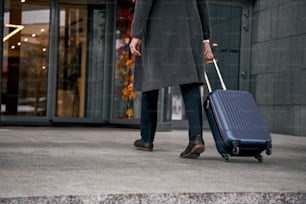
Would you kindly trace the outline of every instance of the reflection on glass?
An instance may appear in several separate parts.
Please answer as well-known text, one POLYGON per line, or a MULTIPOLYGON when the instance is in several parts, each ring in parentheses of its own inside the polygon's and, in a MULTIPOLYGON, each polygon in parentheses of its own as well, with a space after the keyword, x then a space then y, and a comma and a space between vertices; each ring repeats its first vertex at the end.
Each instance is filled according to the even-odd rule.
POLYGON ((106 13, 104 1, 97 2, 93 5, 83 2, 79 4, 73 4, 69 1, 65 0, 60 0, 59 33, 58 55, 57 78, 57 96, 56 117, 91 118, 101 119, 102 115, 104 72, 105 38, 105 31, 106 13))
POLYGON ((116 60, 114 81, 115 81, 114 87, 113 98, 113 114, 112 112, 113 119, 138 119, 140 114, 140 94, 133 91, 134 64, 134 60, 129 51, 130 32, 130 28, 131 22, 133 18, 133 12, 134 5, 133 1, 126 1, 124 2, 120 2, 118 6, 117 28, 116 33, 116 60))
POLYGON ((60 10, 60 27, 58 51, 57 92, 57 109, 56 113, 58 117, 84 117, 85 89, 86 62, 87 58, 86 52, 87 38, 87 6, 79 6, 77 7, 61 5, 60 10))
POLYGON ((4 21, 3 46, 3 59, 2 82, 2 93, 1 110, 2 114, 11 115, 46 116, 46 111, 48 60, 49 34, 49 1, 43 0, 38 2, 32 1, 21 2, 18 0, 4 0, 4 21))

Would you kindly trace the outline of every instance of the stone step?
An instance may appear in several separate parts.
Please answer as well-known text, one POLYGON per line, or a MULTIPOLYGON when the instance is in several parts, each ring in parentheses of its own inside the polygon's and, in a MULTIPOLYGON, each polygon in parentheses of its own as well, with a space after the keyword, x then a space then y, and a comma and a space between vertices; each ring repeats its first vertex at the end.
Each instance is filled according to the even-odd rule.
POLYGON ((144 194, 116 194, 94 195, 82 195, 60 196, 25 197, 7 198, 0 198, 0 204, 65 204, 139 204, 147 203, 154 204, 159 204, 163 203, 168 204, 190 204, 197 203, 206 204, 210 203, 217 204, 248 204, 246 203, 255 204, 284 204, 282 203, 291 204, 306 204, 306 193, 300 192, 226 192, 224 193, 178 193, 144 194))

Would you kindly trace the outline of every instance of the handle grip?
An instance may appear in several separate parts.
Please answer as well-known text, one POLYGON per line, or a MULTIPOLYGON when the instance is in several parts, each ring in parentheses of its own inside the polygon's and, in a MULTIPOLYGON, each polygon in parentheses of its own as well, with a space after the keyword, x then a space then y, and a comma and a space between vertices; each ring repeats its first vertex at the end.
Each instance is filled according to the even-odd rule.
MULTIPOLYGON (((226 86, 223 79, 218 66, 217 63, 216 59, 214 57, 213 60, 214 66, 218 75, 221 85, 223 90, 227 90, 226 86)), ((213 92, 212 91, 212 90, 207 74, 205 70, 205 81, 206 81, 209 93, 213 92)))

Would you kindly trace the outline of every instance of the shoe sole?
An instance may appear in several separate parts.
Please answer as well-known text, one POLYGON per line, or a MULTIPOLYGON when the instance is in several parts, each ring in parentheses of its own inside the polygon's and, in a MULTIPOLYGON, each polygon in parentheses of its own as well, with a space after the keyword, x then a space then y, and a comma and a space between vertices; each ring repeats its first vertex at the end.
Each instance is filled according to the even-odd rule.
POLYGON ((141 151, 152 152, 153 150, 153 148, 140 147, 136 147, 136 149, 141 151))
POLYGON ((195 145, 189 153, 182 156, 180 157, 182 158, 197 159, 200 155, 202 153, 205 151, 205 146, 202 144, 197 144, 199 145, 195 145))

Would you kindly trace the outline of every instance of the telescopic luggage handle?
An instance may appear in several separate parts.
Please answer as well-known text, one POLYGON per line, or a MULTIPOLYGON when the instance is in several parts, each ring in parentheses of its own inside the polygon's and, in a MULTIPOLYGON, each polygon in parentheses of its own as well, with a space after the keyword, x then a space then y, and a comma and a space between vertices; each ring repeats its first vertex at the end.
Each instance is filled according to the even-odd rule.
MULTIPOLYGON (((227 90, 227 89, 224 82, 218 66, 215 58, 213 58, 213 60, 214 66, 217 72, 219 79, 221 83, 222 88, 223 90, 227 90)), ((205 81, 206 81, 209 93, 213 92, 212 91, 212 90, 207 74, 205 70, 205 81)))

